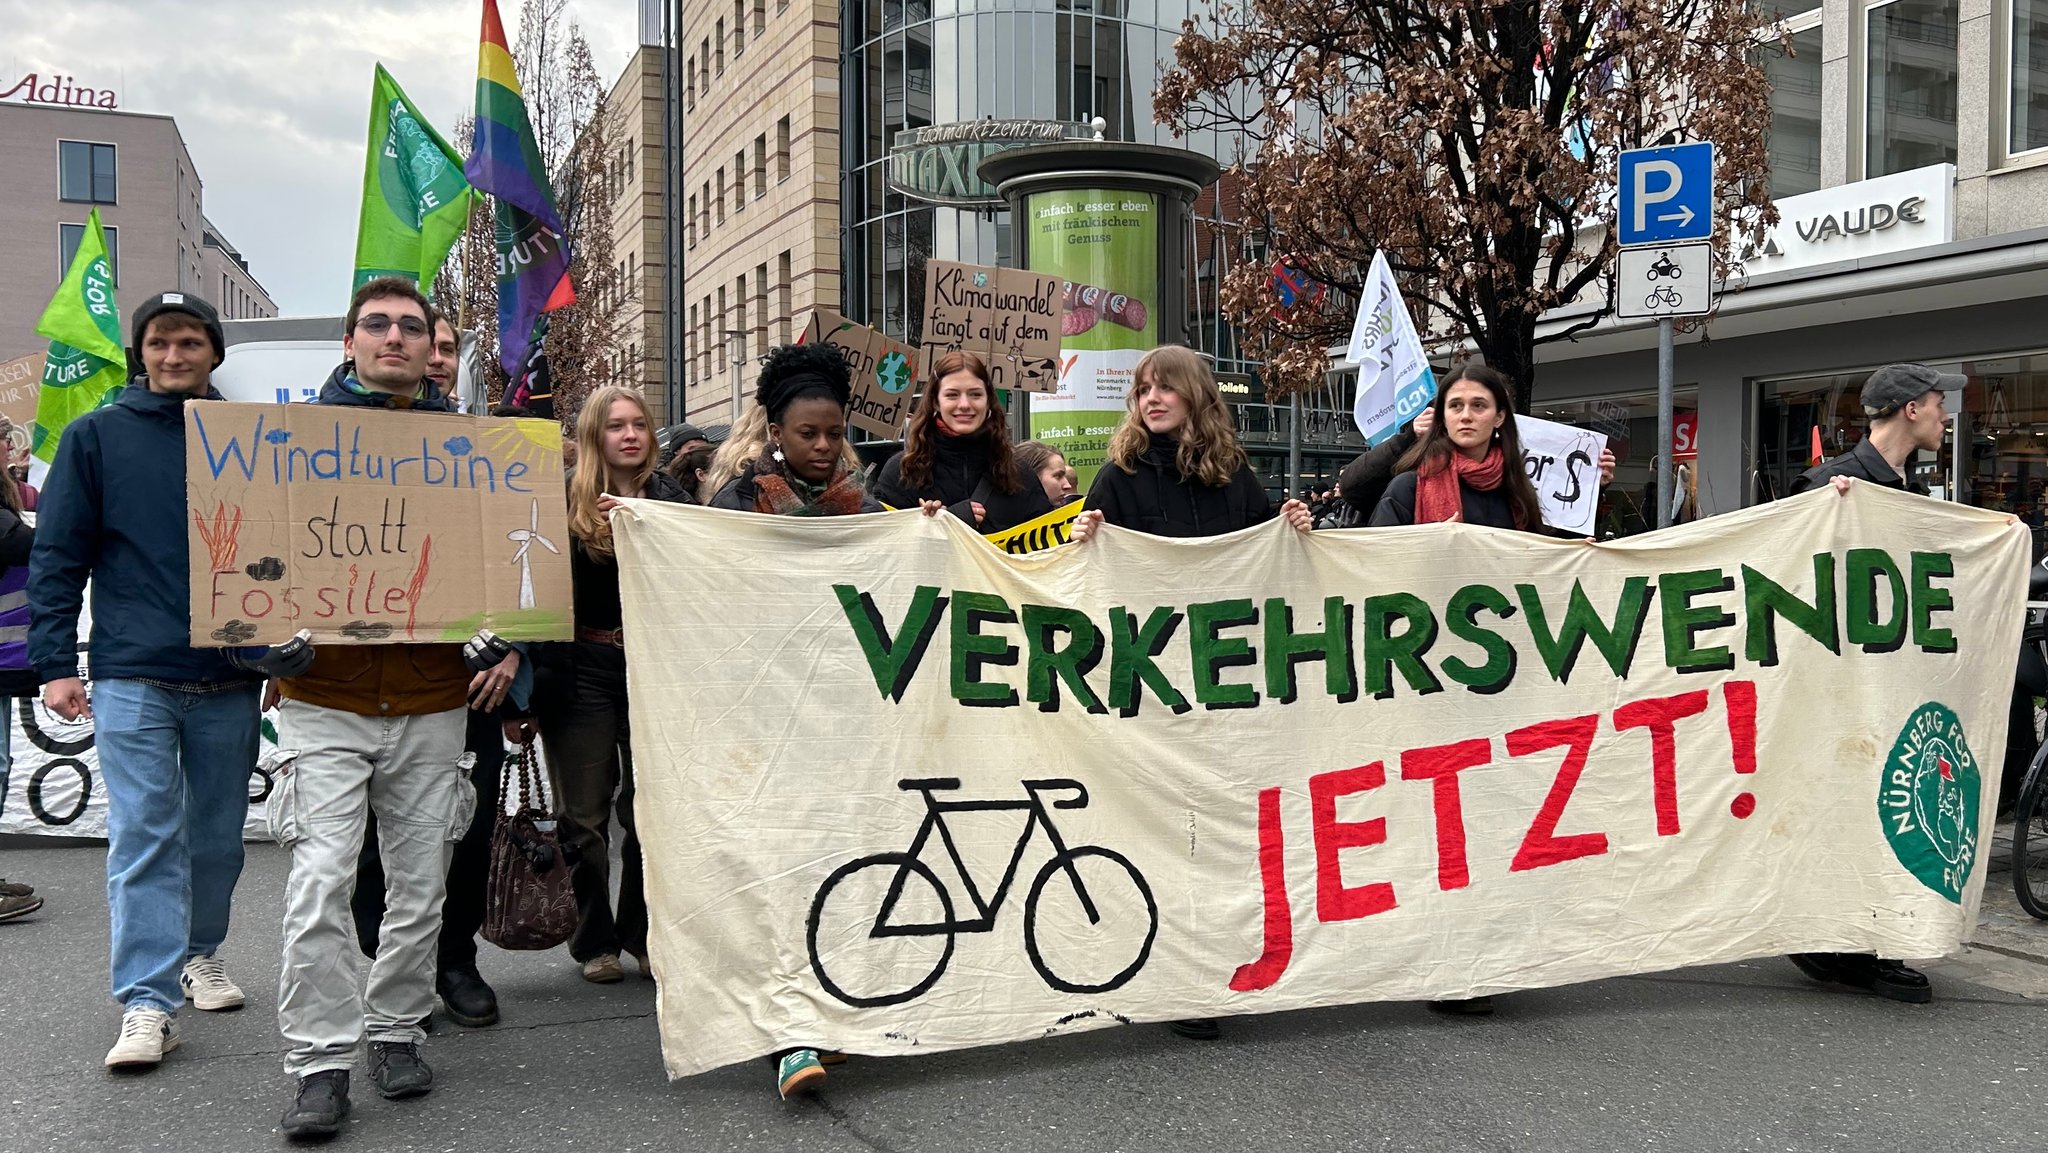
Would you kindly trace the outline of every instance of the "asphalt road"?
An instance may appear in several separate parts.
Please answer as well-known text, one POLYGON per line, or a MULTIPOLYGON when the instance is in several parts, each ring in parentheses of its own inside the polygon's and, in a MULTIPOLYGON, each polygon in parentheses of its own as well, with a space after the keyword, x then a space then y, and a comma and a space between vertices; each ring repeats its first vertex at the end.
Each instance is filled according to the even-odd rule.
MULTIPOLYGON (((435 1093, 412 1102, 383 1102, 358 1071, 350 1129, 331 1147, 371 1150, 836 1150, 861 1151, 1440 1150, 1956 1151, 2048 1149, 2048 925, 2021 916, 1995 873, 1978 949, 1930 966, 1938 997, 1932 1006, 1905 1006, 1810 986, 1787 962, 1768 960, 1514 994, 1491 1019, 1445 1019, 1409 1003, 1231 1019, 1219 1044, 1191 1044, 1150 1025, 922 1058, 855 1061, 835 1072, 816 1100, 783 1104, 762 1061, 670 1084, 660 1065, 651 982, 589 986, 564 953, 506 954, 486 946, 482 967, 500 993, 504 1022, 475 1032, 439 1024, 425 1051, 440 1080, 435 1093)), ((289 1097, 274 1020, 285 857, 273 846, 252 844, 225 959, 253 1002, 236 1014, 181 1013, 183 1044, 155 1073, 114 1077, 100 1065, 119 1023, 107 994, 103 850, 90 847, 0 848, 0 875, 34 884, 50 903, 37 917, 0 926, 7 981, 0 998, 0 1152, 280 1149, 275 1124, 289 1097)))

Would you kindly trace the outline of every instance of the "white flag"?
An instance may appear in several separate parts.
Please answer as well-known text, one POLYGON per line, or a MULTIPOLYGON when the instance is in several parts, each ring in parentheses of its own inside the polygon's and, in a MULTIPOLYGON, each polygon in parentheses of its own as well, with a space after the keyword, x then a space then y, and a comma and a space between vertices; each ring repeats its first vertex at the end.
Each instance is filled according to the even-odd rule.
POLYGON ((1376 445, 1392 436, 1436 396, 1436 383, 1409 314, 1383 253, 1376 252, 1365 284, 1346 359, 1361 367, 1353 417, 1369 445, 1376 445))

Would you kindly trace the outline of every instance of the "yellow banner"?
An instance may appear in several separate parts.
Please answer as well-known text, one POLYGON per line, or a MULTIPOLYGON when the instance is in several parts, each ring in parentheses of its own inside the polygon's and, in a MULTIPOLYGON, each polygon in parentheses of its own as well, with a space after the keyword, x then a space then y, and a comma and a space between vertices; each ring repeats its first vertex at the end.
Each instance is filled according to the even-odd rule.
POLYGON ((1022 554, 1040 551, 1069 542, 1072 523, 1082 509, 1082 501, 1075 500, 1038 518, 999 533, 985 534, 983 538, 1008 554, 1022 554))

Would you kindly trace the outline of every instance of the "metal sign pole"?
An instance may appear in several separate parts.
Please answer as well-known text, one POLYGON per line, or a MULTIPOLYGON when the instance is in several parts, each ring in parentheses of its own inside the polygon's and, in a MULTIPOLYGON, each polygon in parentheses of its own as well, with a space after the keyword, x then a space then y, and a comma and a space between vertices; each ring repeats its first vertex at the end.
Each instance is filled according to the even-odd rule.
POLYGON ((1667 316, 1659 319, 1658 358, 1658 386, 1656 474, 1656 528, 1669 527, 1672 519, 1674 471, 1672 465, 1673 426, 1674 420, 1674 320, 1667 316))
POLYGON ((1301 398, 1298 392, 1290 395, 1289 468, 1289 487, 1282 500, 1296 496, 1301 490, 1301 398))

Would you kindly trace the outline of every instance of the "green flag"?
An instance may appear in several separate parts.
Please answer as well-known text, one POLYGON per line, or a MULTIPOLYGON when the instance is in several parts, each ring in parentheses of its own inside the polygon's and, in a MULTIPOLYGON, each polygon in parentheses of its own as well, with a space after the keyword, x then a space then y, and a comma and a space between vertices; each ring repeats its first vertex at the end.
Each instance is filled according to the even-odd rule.
POLYGON ((126 365, 112 275, 98 209, 94 209, 69 270, 35 329, 50 342, 31 438, 31 454, 46 465, 54 461, 62 430, 78 416, 112 402, 125 383, 126 365))
POLYGON ((436 133, 381 65, 377 66, 373 85, 365 173, 352 290, 379 276, 403 276, 430 292, 436 274, 467 223, 472 190, 463 172, 463 159, 436 133))

